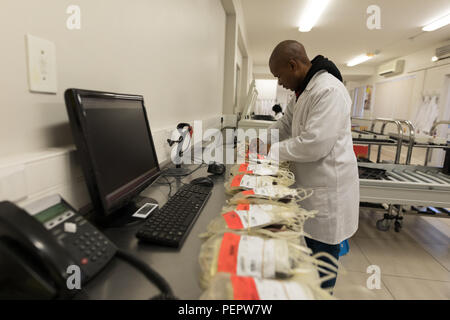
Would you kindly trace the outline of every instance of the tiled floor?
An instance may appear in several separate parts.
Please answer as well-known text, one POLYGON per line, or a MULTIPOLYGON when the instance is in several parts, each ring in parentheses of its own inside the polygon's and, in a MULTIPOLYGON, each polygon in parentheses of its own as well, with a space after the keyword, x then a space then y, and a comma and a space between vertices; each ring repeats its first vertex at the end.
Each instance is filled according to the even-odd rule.
POLYGON ((398 233, 392 229, 386 232, 380 231, 376 228, 375 223, 382 215, 366 208, 362 208, 360 212, 359 230, 349 241, 350 247, 349 253, 340 259, 342 266, 337 281, 334 294, 338 299, 450 299, 450 219, 432 218, 426 218, 411 216, 405 216, 402 230, 398 233), (368 283, 373 285, 374 273, 367 273, 367 268, 372 265, 378 266, 381 274, 379 285, 379 289, 368 289, 368 283))

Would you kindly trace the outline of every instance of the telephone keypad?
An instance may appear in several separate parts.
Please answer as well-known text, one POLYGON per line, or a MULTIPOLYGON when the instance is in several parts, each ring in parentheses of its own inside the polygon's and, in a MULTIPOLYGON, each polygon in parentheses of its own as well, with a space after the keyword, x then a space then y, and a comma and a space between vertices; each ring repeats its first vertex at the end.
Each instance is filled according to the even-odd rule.
MULTIPOLYGON (((61 257, 59 264, 64 258, 68 264, 77 264, 81 267, 82 275, 81 283, 83 284, 98 273, 115 255, 117 249, 114 244, 107 239, 96 227, 83 217, 73 208, 58 195, 53 195, 26 206, 26 211, 47 229, 52 236, 56 240, 54 246, 60 246, 67 251, 67 257, 61 257)), ((50 244, 47 248, 51 249, 50 244)))
POLYGON ((95 262, 99 260, 103 257, 107 256, 108 251, 108 247, 110 244, 97 230, 92 232, 84 232, 73 241, 72 240, 73 245, 77 247, 83 257, 83 259, 86 258, 91 261, 95 262))
POLYGON ((114 255, 116 250, 115 246, 100 232, 95 229, 87 220, 79 216, 69 218, 68 221, 74 223, 77 227, 75 233, 62 232, 66 237, 63 241, 74 247, 77 252, 75 258, 83 269, 84 274, 88 279, 95 274, 97 270, 107 263, 114 255))

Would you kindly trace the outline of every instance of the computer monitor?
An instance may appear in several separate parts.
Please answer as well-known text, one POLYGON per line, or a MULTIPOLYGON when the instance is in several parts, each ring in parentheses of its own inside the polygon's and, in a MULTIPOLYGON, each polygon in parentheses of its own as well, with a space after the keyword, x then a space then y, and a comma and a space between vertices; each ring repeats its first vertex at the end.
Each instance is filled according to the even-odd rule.
MULTIPOLYGON (((95 219, 101 221, 108 221, 107 217, 117 217, 117 213, 126 214, 122 209, 131 203, 138 194, 158 177, 161 171, 159 165, 143 99, 141 95, 131 95, 76 89, 67 89, 65 93, 66 106, 74 139, 95 212, 95 219)), ((127 212, 131 215, 135 212, 127 212)))

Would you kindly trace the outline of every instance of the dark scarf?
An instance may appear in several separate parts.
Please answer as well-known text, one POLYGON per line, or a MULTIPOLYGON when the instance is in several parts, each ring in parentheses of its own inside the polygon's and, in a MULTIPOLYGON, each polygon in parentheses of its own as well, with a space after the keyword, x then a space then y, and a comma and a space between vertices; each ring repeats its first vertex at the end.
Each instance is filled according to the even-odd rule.
POLYGON ((338 68, 333 62, 321 55, 318 55, 311 61, 312 65, 307 74, 301 86, 297 92, 296 90, 296 95, 297 99, 303 92, 306 88, 308 84, 315 74, 322 70, 325 70, 338 79, 342 82, 343 80, 342 76, 338 68))

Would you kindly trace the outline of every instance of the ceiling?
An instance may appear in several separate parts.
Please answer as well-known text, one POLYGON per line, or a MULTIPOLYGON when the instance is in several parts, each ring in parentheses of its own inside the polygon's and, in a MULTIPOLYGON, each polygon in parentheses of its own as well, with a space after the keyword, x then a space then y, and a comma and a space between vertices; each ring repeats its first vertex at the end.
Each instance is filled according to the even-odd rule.
POLYGON ((281 41, 288 39, 293 39, 305 44, 308 55, 311 59, 317 54, 321 54, 330 58, 340 67, 345 66, 347 62, 356 56, 366 53, 380 50, 380 54, 371 60, 353 68, 354 70, 377 66, 383 62, 397 58, 450 39, 450 25, 433 32, 422 32, 421 27, 450 12, 450 0, 332 0, 313 29, 307 33, 298 32, 298 22, 302 11, 308 0, 241 0, 244 18, 248 36, 249 50, 254 61, 254 65, 261 66, 267 66, 270 55, 274 47, 281 41), (381 30, 369 30, 365 24, 369 16, 366 12, 368 6, 376 4, 381 8, 381 30))

